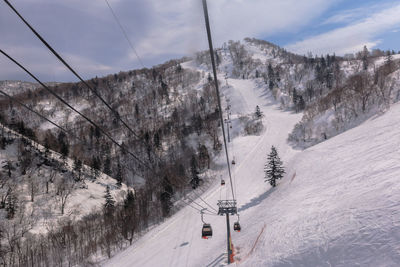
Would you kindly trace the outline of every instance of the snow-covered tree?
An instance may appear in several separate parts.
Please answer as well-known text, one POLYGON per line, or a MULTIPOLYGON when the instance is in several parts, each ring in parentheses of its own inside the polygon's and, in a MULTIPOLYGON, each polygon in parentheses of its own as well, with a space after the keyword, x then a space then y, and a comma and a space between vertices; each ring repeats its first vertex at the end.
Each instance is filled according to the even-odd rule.
POLYGON ((265 181, 267 181, 270 183, 272 187, 276 187, 276 180, 283 178, 283 175, 285 172, 282 161, 281 160, 275 147, 273 146, 272 146, 270 154, 268 156, 268 161, 266 164, 264 168, 265 174, 265 181))
POLYGON ((264 116, 261 110, 260 109, 260 108, 257 104, 256 109, 254 114, 257 120, 258 119, 259 119, 263 117, 264 116))
POLYGON ((106 188, 105 199, 104 210, 106 214, 110 214, 114 210, 115 202, 115 201, 112 196, 110 192, 110 188, 108 185, 106 188))

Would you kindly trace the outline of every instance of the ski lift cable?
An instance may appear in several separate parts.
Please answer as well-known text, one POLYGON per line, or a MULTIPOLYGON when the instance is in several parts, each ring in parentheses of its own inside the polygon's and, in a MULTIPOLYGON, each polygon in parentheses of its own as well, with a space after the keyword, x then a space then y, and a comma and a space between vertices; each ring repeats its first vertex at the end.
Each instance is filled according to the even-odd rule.
MULTIPOLYGON (((77 110, 73 107, 61 97, 52 90, 42 82, 33 74, 13 58, 1 49, 0 48, 0 53, 1 53, 18 66, 28 74, 44 88, 55 97, 65 105, 67 106, 76 113, 82 117, 91 124, 97 128, 113 143, 119 147, 122 151, 126 151, 129 154, 142 165, 154 171, 154 169, 141 160, 134 154, 121 145, 116 141, 104 130, 86 116, 77 110)), ((193 200, 190 200, 194 203, 204 208, 204 207, 198 204, 193 200)), ((50 120, 46 119, 47 120, 53 124, 50 120)))
POLYGON ((214 56, 214 51, 212 41, 209 19, 206 0, 203 0, 203 8, 205 17, 205 21, 209 46, 209 51, 211 59, 212 66, 215 85, 215 90, 216 88, 218 106, 219 110, 220 120, 223 136, 225 152, 226 156, 228 170, 229 178, 230 178, 232 195, 232 196, 235 201, 235 196, 233 188, 231 171, 230 167, 230 163, 225 133, 224 124, 223 114, 221 102, 219 89, 217 76, 216 67, 214 56))
POLYGON ((50 123, 61 130, 62 131, 70 134, 70 132, 62 127, 63 126, 60 126, 56 123, 47 118, 43 115, 29 107, 14 97, 8 94, 1 90, 0 89, 0 93, 7 97, 12 101, 16 103, 17 103, 25 108, 38 116, 46 121, 50 123))
MULTIPOLYGON (((186 198, 187 198, 192 202, 188 202, 186 201, 182 198, 178 200, 179 202, 179 200, 183 202, 185 204, 197 210, 197 211, 201 211, 199 209, 194 207, 191 205, 190 204, 192 203, 196 205, 202 209, 205 209, 205 207, 197 203, 192 199, 190 197, 186 196, 186 198)), ((172 197, 174 196, 170 193, 166 191, 164 192, 169 195, 171 197, 172 197)), ((215 213, 216 214, 211 213, 207 214, 210 215, 218 215, 215 213)))
POLYGON ((4 0, 4 1, 16 14, 24 23, 37 37, 57 58, 57 59, 63 63, 65 67, 66 67, 91 91, 94 95, 100 99, 103 104, 107 106, 107 107, 126 128, 137 138, 143 142, 145 142, 144 141, 140 139, 139 135, 130 127, 129 126, 125 121, 121 119, 118 112, 111 107, 97 92, 97 91, 90 86, 60 55, 53 48, 24 18, 11 4, 8 0, 4 0))
MULTIPOLYGON (((6 3, 40 40, 69 70, 96 96, 115 114, 118 120, 136 137, 143 142, 135 132, 128 126, 126 122, 122 120, 120 116, 117 116, 118 112, 113 109, 87 82, 83 80, 81 76, 56 52, 50 45, 23 17, 11 4, 8 0, 4 0, 6 3)), ((139 162, 143 165, 147 167, 152 168, 142 161, 131 152, 124 148, 117 142, 108 134, 89 119, 78 111, 76 110, 63 100, 50 91, 48 87, 41 82, 21 65, 2 51, 2 53, 19 66, 23 69, 33 78, 57 98, 91 123, 101 130, 110 140, 124 151, 125 150, 139 162)))
POLYGON ((231 143, 231 148, 233 159, 234 163, 235 161, 235 166, 233 172, 233 177, 234 185, 235 195, 237 199, 237 183, 236 170, 235 172, 236 168, 236 165, 234 144, 234 140, 232 138, 231 143))
POLYGON ((125 30, 117 16, 110 4, 107 0, 105 0, 106 3, 109 9, 118 25, 125 38, 129 44, 132 49, 138 60, 142 66, 144 69, 145 67, 142 61, 133 45, 128 36, 125 30))
POLYGON ((137 161, 142 165, 148 168, 152 168, 150 166, 145 163, 134 154, 128 150, 116 141, 104 130, 100 127, 94 122, 86 116, 77 110, 73 107, 61 97, 57 94, 51 89, 42 82, 33 74, 13 58, 1 49, 0 48, 0 53, 1 53, 14 63, 28 74, 37 82, 44 88, 61 102, 83 118, 91 124, 100 130, 110 141, 116 145, 121 149, 129 154, 137 161))
MULTIPOLYGON (((52 124, 61 130, 66 133, 71 134, 70 132, 66 130, 62 127, 52 121, 48 119, 42 115, 21 102, 14 97, 11 96, 1 90, 0 89, 0 93, 6 96, 13 101, 21 105, 27 109, 40 117, 45 120, 52 124)), ((197 208, 194 207, 189 203, 188 203, 182 199, 181 199, 183 203, 192 208, 198 211, 202 211, 197 208)), ((203 209, 205 209, 204 207, 199 204, 198 204, 188 197, 192 202, 191 203, 193 203, 197 205, 203 209)), ((215 214, 209 213, 205 213, 205 214, 210 215, 217 215, 215 214)), ((2 50, 0 50, 0 52, 2 52, 4 54, 2 50)), ((216 211, 213 207, 209 206, 212 208, 216 211)), ((76 136, 72 134, 75 138, 76 136)), ((165 192, 168 193, 169 195, 169 192, 165 192)))
MULTIPOLYGON (((219 212, 213 207, 206 201, 194 190, 192 192, 203 202, 212 209, 216 212, 219 212)), ((170 186, 174 187, 174 186, 170 181, 169 183, 168 179, 164 179, 164 182, 168 183, 170 186)), ((186 183, 182 180, 177 178, 178 180, 184 184, 186 183)), ((195 202, 193 199, 191 199, 188 197, 194 204, 195 202)), ((165 192, 169 194, 169 193, 165 191, 165 192)), ((196 203, 198 206, 199 204, 196 203)), ((172 196, 171 193, 170 195, 172 196)), ((204 208, 203 206, 202 208, 204 208)))
MULTIPOLYGON (((222 186, 220 186, 220 195, 219 200, 222 200, 222 186)), ((222 175, 221 178, 222 180, 222 175)))
POLYGON ((216 212, 218 212, 218 211, 204 200, 203 199, 201 196, 196 193, 196 194, 200 200, 201 200, 209 207, 216 212))

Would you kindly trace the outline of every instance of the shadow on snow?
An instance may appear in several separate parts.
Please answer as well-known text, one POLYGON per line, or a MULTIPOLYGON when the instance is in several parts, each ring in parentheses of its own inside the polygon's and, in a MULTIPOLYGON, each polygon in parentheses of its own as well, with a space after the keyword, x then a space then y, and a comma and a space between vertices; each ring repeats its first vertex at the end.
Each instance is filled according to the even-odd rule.
POLYGON ((275 188, 271 188, 271 189, 265 192, 257 197, 250 200, 251 201, 241 206, 238 210, 238 212, 241 212, 250 208, 258 205, 272 193, 275 191, 275 188))

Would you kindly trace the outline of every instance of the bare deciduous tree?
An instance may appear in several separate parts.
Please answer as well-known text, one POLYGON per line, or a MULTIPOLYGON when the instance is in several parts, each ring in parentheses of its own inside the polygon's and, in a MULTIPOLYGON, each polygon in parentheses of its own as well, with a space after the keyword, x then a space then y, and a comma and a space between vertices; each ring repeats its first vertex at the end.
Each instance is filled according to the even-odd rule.
POLYGON ((69 182, 63 177, 57 181, 56 188, 56 196, 55 196, 60 205, 60 210, 62 215, 64 215, 64 212, 68 197, 70 196, 73 191, 73 184, 69 182))

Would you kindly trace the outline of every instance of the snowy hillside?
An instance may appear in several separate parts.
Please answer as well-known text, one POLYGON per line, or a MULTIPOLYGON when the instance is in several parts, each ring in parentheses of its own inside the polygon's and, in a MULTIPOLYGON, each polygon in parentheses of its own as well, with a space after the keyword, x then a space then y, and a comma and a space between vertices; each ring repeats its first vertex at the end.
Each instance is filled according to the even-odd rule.
MULTIPOLYGON (((256 235, 258 229, 266 226, 253 255, 243 262, 243 266, 400 266, 400 191, 399 142, 400 105, 396 104, 384 115, 374 117, 360 126, 296 155, 288 164, 290 170, 286 178, 278 188, 270 193, 266 199, 246 214, 249 218, 247 228, 256 235)), ((238 238, 237 245, 247 249, 251 242, 245 236, 238 238)))
MULTIPOLYGON (((236 265, 242 266, 397 266, 400 262, 400 215, 399 211, 400 195, 398 159, 399 131, 397 126, 400 113, 400 105, 395 105, 387 114, 373 118, 356 128, 304 151, 293 150, 286 141, 288 134, 300 119, 301 115, 281 110, 261 79, 243 80, 230 78, 222 89, 224 96, 230 99, 234 128, 241 126, 234 121, 241 114, 252 114, 257 104, 265 115, 263 119, 264 131, 259 135, 245 135, 239 128, 233 129, 234 137, 229 146, 231 157, 235 157, 237 164, 233 166, 234 179, 242 228, 240 233, 232 232, 232 239, 236 253, 236 265), (272 145, 276 146, 288 173, 274 190, 264 182, 263 168, 272 145)), ((224 217, 206 215, 205 220, 213 226, 213 237, 207 240, 201 239, 201 225, 200 214, 188 206, 162 224, 148 232, 130 247, 104 262, 103 266, 226 266, 226 229, 224 217)), ((229 182, 223 187, 217 181, 202 194, 202 198, 216 207, 217 199, 229 197, 229 182)), ((215 161, 219 164, 210 171, 228 181, 222 155, 215 161)), ((231 216, 231 227, 237 218, 231 216)))
MULTIPOLYGON (((37 83, 18 81, 12 81, 6 80, 4 81, 0 81, 0 90, 1 90, 10 95, 15 95, 26 92, 30 91, 32 92, 41 86, 37 83)), ((49 83, 45 83, 46 85, 53 86, 61 83, 51 82, 49 83)))
MULTIPOLYGON (((6 219, 0 227, 11 230, 15 221, 22 221, 16 211, 25 216, 31 214, 28 237, 24 237, 25 225, 18 234, 18 243, 9 242, 10 237, 0 236, 0 260, 10 262, 22 260, 23 264, 89 265, 99 261, 106 266, 222 266, 226 264, 226 233, 225 218, 212 214, 205 215, 205 221, 212 224, 214 235, 212 239, 204 240, 200 238, 202 224, 199 212, 184 204, 195 200, 197 209, 205 200, 216 209, 218 200, 232 198, 223 149, 216 95, 211 74, 208 51, 198 52, 192 59, 172 60, 149 69, 134 70, 87 80, 93 90, 80 83, 53 84, 53 90, 78 110, 98 124, 93 126, 70 110, 42 88, 35 88, 35 84, 4 82, 7 92, 18 90, 16 98, 77 135, 69 136, 8 99, 0 98, 0 120, 2 124, 38 142, 39 152, 32 148, 21 139, 12 140, 2 131, 0 161, 3 169, 0 178, 8 183, 0 189, 0 215, 6 219), (65 181, 75 180, 63 213, 59 201, 65 181), (95 213, 104 202, 104 192, 107 185, 112 189, 108 208, 95 213), (125 194, 126 186, 116 187, 117 180, 135 187, 135 193, 125 194), (15 252, 18 247, 33 245, 35 251, 15 252), (121 150, 106 136, 107 132, 122 146, 121 150), (96 94, 103 97, 111 108, 103 104, 96 94), (154 168, 151 172, 137 158, 154 168), (46 257, 42 257, 42 246, 46 247, 46 257), (30 164, 27 172, 23 164, 30 164), (51 153, 43 152, 45 146, 51 153), (227 185, 221 186, 221 178, 227 185)), ((351 58, 295 55, 269 42, 247 38, 241 42, 230 41, 215 52, 226 129, 229 133, 228 155, 237 163, 232 165, 234 190, 237 196, 242 232, 232 232, 236 264, 244 266, 351 266, 355 265, 390 266, 398 262, 399 216, 396 212, 399 189, 395 180, 398 142, 395 127, 400 97, 400 55, 371 55, 367 50, 351 58), (272 145, 276 147, 286 169, 286 174, 275 189, 264 181, 264 167, 272 145)), ((239 218, 231 218, 231 225, 239 218)), ((215 213, 208 205, 208 212, 215 213)))
POLYGON ((15 230, 21 227, 21 221, 25 221, 27 229, 30 233, 45 233, 57 225, 57 221, 68 220, 77 220, 92 212, 101 210, 105 201, 104 197, 107 185, 110 187, 111 194, 116 201, 122 201, 126 194, 127 185, 116 186, 116 180, 103 173, 94 174, 90 167, 83 165, 78 170, 75 161, 69 158, 63 158, 61 154, 50 150, 46 151, 44 147, 33 141, 28 141, 15 132, 0 125, 2 136, 0 152, 0 180, 1 184, 0 191, 0 204, 5 205, 5 210, 0 213, 2 231, 10 235, 12 231, 10 226, 15 230), (10 205, 15 206, 10 211, 10 205))

